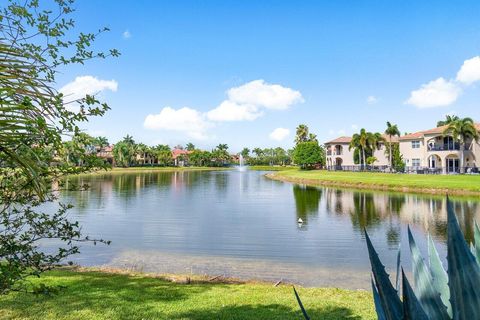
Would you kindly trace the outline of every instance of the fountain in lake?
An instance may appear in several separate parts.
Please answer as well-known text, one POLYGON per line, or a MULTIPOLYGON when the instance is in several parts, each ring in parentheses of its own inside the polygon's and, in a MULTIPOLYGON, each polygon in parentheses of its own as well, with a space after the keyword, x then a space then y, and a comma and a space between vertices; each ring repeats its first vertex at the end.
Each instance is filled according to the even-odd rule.
POLYGON ((245 167, 243 155, 240 154, 239 157, 239 168, 238 166, 239 171, 245 171, 245 167))

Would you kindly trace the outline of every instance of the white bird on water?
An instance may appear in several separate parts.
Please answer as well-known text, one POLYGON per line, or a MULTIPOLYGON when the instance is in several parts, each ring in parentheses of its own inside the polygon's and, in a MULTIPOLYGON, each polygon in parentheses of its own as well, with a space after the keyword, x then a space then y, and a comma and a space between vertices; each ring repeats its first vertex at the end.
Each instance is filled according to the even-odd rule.
POLYGON ((297 222, 300 224, 303 224, 303 221, 300 217, 297 222))

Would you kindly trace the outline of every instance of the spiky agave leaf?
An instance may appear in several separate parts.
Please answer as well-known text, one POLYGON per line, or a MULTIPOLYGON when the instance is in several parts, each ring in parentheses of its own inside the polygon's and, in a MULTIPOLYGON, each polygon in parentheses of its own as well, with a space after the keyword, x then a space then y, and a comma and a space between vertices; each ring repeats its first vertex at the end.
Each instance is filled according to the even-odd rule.
POLYGON ((432 284, 435 289, 440 295, 440 297, 443 303, 447 308, 447 311, 450 317, 452 317, 452 313, 450 300, 450 292, 448 284, 448 277, 447 273, 444 268, 431 236, 428 233, 428 251, 430 272, 432 276, 432 284))
POLYGON ((369 258, 371 263, 372 271, 380 299, 380 301, 386 320, 401 320, 403 316, 402 303, 396 291, 392 285, 383 265, 380 260, 373 246, 366 230, 364 230, 369 254, 369 258))
POLYGON ((453 208, 452 204, 447 196, 447 252, 449 285, 451 298, 450 298, 454 320, 461 320, 466 319, 471 320, 480 318, 480 268, 474 256, 470 251, 458 224, 453 208))
POLYGON ((424 320, 437 319, 428 316, 419 301, 415 295, 411 286, 409 283, 407 278, 402 267, 402 276, 403 298, 403 304, 404 320, 424 320))
POLYGON ((396 285, 395 290, 396 288, 398 294, 400 291, 400 283, 399 279, 400 275, 401 255, 401 244, 399 243, 398 251, 397 253, 396 270, 396 285))
POLYGON ((474 233, 475 251, 475 255, 477 259, 477 263, 480 263, 480 230, 478 225, 477 222, 475 222, 474 227, 474 233))
POLYGON ((296 287, 293 287, 294 293, 298 303, 303 315, 306 320, 310 320, 310 318, 307 313, 305 309, 297 292, 295 288, 296 287))
POLYGON ((446 306, 443 303, 439 294, 433 285, 433 280, 430 272, 416 244, 410 229, 408 226, 408 234, 409 244, 412 260, 412 267, 414 278, 415 292, 424 310, 429 317, 433 319, 446 320, 450 318, 448 314, 446 306))
POLYGON ((386 320, 385 315, 385 314, 381 305, 380 297, 378 291, 374 282, 373 278, 371 278, 371 282, 373 295, 375 308, 377 315, 377 319, 380 320, 386 320))

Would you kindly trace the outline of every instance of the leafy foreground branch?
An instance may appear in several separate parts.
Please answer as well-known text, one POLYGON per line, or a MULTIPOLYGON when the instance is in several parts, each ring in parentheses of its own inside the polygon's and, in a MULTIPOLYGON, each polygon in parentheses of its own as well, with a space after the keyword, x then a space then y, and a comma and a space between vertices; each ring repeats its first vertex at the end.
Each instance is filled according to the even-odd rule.
MULTIPOLYGON (((448 213, 447 230, 448 234, 447 243, 447 249, 448 273, 444 268, 432 239, 428 235, 428 264, 422 257, 409 228, 408 230, 409 244, 412 261, 414 284, 413 289, 402 268, 401 274, 402 290, 401 298, 398 281, 399 275, 400 259, 397 260, 397 279, 395 288, 391 283, 383 265, 380 260, 366 231, 365 230, 367 244, 372 270, 372 288, 377 315, 379 320, 400 320, 404 319, 421 320, 446 320, 450 319, 467 320, 480 319, 480 269, 480 229, 475 223, 475 246, 470 248, 464 238, 459 226, 452 204, 447 197, 447 209, 448 213)), ((306 320, 309 318, 295 290, 298 302, 306 320)))
POLYGON ((22 1, 11 0, 0 3, 0 294, 26 289, 25 281, 28 277, 40 275, 79 250, 77 243, 91 240, 81 234, 78 222, 70 221, 67 216, 68 204, 58 203, 58 192, 66 187, 62 182, 64 176, 106 167, 89 149, 79 125, 94 116, 101 116, 109 109, 108 105, 89 95, 77 100, 70 101, 55 89, 56 74, 72 64, 82 64, 91 59, 120 55, 115 49, 106 53, 94 51, 91 47, 96 38, 107 29, 102 29, 95 33, 81 33, 77 36, 66 36, 73 34, 75 23, 69 16, 73 11, 73 0, 54 0, 47 3, 36 0, 22 1), (82 168, 59 160, 63 149, 61 140, 66 137, 71 137, 74 153, 80 158, 82 168))

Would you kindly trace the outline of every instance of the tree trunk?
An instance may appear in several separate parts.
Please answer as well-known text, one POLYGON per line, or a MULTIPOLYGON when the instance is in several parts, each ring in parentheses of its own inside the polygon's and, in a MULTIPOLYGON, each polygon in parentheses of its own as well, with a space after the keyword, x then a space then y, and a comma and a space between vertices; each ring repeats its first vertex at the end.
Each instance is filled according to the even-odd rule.
POLYGON ((361 169, 365 170, 366 165, 365 152, 365 148, 362 147, 362 158, 363 168, 361 169))
POLYGON ((390 138, 389 145, 389 156, 390 172, 394 171, 391 169, 393 168, 392 157, 393 159, 392 154, 392 148, 391 135, 388 137, 390 138))
POLYGON ((465 146, 464 142, 461 142, 460 145, 460 151, 461 155, 460 153, 461 158, 460 163, 460 173, 465 173, 464 168, 465 170, 464 165, 464 154, 465 146))

